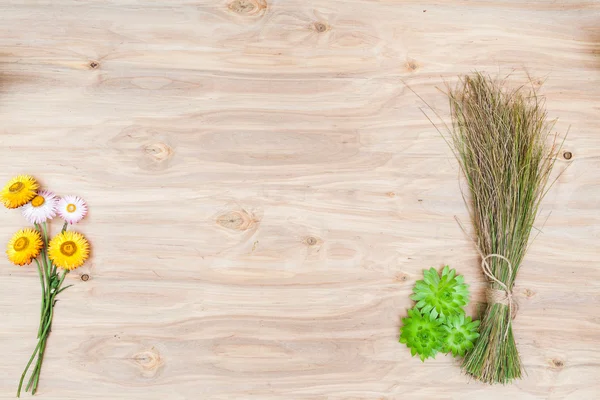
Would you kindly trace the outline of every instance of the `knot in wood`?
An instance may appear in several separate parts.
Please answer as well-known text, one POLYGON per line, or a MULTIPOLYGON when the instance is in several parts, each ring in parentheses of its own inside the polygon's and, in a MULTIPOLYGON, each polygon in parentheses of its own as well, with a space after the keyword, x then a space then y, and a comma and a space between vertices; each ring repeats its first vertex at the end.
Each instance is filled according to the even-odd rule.
POLYGON ((251 16, 256 15, 263 15, 267 7, 267 4, 265 0, 235 0, 228 4, 229 9, 234 12, 241 15, 251 16))
POLYGON ((161 142, 159 142, 144 146, 144 151, 148 156, 150 158, 158 162, 164 161, 168 159, 172 156, 173 152, 172 148, 166 144, 161 142))
POLYGON ((132 358, 136 365, 140 368, 143 375, 147 377, 153 377, 158 375, 164 365, 164 360, 156 348, 152 347, 150 349, 134 354, 132 358))
POLYGON ((410 59, 406 62, 406 68, 409 72, 413 72, 417 70, 419 66, 419 65, 416 60, 410 59))
POLYGON ((243 209, 242 211, 232 211, 221 215, 217 217, 216 222, 220 225, 226 228, 231 230, 244 231, 250 229, 256 225, 258 221, 255 217, 243 209))
POLYGON ((307 237, 305 241, 309 246, 313 246, 317 244, 318 242, 318 240, 314 237, 310 236, 308 237, 307 237))
POLYGON ((326 32, 329 28, 327 24, 323 22, 319 21, 318 21, 313 24, 313 26, 315 31, 319 33, 321 33, 326 32))

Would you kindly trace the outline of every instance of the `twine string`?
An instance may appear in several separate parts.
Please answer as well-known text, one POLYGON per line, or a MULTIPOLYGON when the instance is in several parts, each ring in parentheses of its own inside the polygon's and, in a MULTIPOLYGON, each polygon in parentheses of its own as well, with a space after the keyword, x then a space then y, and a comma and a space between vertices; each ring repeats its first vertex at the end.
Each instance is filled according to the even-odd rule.
POLYGON ((488 304, 501 304, 508 307, 509 311, 509 319, 504 336, 504 340, 506 340, 516 312, 516 306, 512 291, 506 284, 497 278, 493 273, 491 267, 487 261, 489 258, 496 257, 504 260, 507 264, 509 272, 509 276, 512 276, 513 270, 511 262, 504 256, 497 254, 489 254, 482 258, 481 267, 483 272, 489 279, 502 287, 502 290, 491 288, 486 289, 486 296, 488 304))
POLYGON ((510 261, 505 257, 499 254, 492 254, 484 255, 481 251, 477 241, 469 235, 465 228, 456 215, 455 219, 463 231, 475 244, 477 250, 482 258, 481 267, 484 274, 492 281, 498 284, 503 289, 486 288, 486 295, 487 303, 491 305, 496 304, 500 304, 508 307, 509 311, 509 320, 505 330, 504 339, 505 341, 507 339, 510 328, 512 325, 512 319, 515 317, 518 306, 513 296, 512 290, 503 282, 496 277, 493 272, 491 267, 488 262, 488 258, 496 257, 504 260, 507 264, 510 277, 513 273, 513 267, 510 261))

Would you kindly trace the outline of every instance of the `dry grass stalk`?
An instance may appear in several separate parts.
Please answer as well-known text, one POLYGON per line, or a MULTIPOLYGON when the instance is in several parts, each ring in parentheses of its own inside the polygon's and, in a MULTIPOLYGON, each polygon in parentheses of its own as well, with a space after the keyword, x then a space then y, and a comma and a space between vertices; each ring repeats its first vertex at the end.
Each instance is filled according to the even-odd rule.
MULTIPOLYGON (((505 284, 510 295, 520 266, 528 246, 531 231, 541 202, 549 186, 548 181, 560 146, 551 132, 555 121, 548 121, 543 99, 535 94, 535 90, 522 87, 515 90, 507 90, 502 83, 480 73, 462 78, 455 89, 448 91, 453 126, 448 130, 449 142, 466 177, 470 194, 468 204, 476 237, 476 245, 481 256, 497 255, 486 259, 492 274, 502 285, 490 280, 490 288, 499 291, 505 284)), ((507 383, 522 376, 522 367, 512 331, 511 317, 507 303, 497 302, 488 306, 481 322, 480 336, 474 348, 466 355, 462 367, 466 373, 485 383, 507 383)))

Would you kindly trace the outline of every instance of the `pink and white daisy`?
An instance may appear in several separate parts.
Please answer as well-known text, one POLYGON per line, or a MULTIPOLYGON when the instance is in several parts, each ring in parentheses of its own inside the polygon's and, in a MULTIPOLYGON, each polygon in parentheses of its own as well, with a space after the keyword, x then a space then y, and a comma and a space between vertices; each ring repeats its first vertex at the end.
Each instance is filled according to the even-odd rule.
POLYGON ((23 216, 32 224, 40 224, 49 220, 56 216, 58 200, 57 196, 53 193, 45 190, 40 190, 37 194, 31 201, 23 206, 22 209, 23 216))
POLYGON ((57 210, 60 217, 70 224, 74 224, 82 220, 87 213, 87 206, 84 200, 77 196, 65 196, 58 201, 58 206, 57 210))

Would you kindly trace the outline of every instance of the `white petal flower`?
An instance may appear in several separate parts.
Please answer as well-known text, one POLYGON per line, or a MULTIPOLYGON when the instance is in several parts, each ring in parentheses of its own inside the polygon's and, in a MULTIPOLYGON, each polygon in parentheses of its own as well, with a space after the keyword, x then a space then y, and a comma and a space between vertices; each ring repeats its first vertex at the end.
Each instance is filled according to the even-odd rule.
POLYGON ((84 200, 77 196, 65 196, 58 201, 58 213, 60 217, 70 224, 74 224, 82 220, 87 213, 87 206, 84 200))
POLYGON ((56 215, 58 200, 57 196, 53 193, 42 189, 31 201, 22 207, 22 212, 27 221, 33 224, 40 224, 55 217, 56 215))

